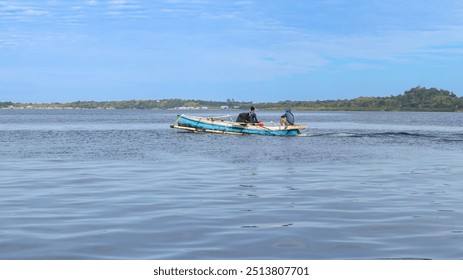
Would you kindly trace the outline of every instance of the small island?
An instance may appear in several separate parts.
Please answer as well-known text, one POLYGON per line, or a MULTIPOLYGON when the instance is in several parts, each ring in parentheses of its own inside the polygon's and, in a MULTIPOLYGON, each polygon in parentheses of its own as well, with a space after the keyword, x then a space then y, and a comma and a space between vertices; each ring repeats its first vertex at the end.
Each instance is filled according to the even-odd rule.
POLYGON ((114 101, 78 101, 67 103, 17 103, 0 101, 0 108, 5 109, 156 109, 163 110, 172 109, 191 110, 200 109, 223 110, 232 109, 247 110, 250 106, 254 106, 262 110, 282 110, 290 106, 293 110, 332 111, 400 111, 443 112, 463 112, 463 98, 458 96, 447 90, 417 86, 406 91, 402 94, 385 97, 359 97, 347 100, 301 101, 293 101, 289 100, 276 102, 254 103, 250 101, 237 101, 230 99, 223 101, 188 100, 178 99, 142 100, 114 101))

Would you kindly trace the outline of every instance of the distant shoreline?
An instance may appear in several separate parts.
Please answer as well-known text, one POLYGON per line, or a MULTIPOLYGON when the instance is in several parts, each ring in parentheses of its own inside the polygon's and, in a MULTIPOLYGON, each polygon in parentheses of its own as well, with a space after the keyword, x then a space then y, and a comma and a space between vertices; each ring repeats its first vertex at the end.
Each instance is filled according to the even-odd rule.
POLYGON ((80 110, 93 109, 111 110, 112 109, 139 109, 162 110, 247 110, 252 106, 262 110, 283 110, 287 108, 304 111, 408 111, 431 112, 463 112, 463 97, 457 97, 454 93, 447 90, 432 88, 428 89, 423 87, 418 86, 407 91, 400 95, 387 97, 360 97, 348 100, 302 101, 294 101, 264 102, 254 103, 250 101, 237 101, 230 99, 223 101, 188 100, 180 99, 140 100, 116 101, 78 101, 66 103, 24 103, 0 102, 0 109, 76 109, 80 110))
MULTIPOLYGON (((0 108, 1 111, 16 110, 32 111, 35 110, 44 111, 48 110, 52 111, 53 110, 86 111, 99 110, 131 110, 172 111, 207 111, 230 112, 243 111, 248 109, 222 109, 218 108, 198 109, 179 109, 175 108, 161 109, 155 108, 149 109, 127 108, 63 108, 39 108, 41 107, 33 108, 29 108, 16 107, 12 108, 0 108)), ((322 112, 387 112, 424 112, 422 113, 431 112, 449 112, 462 113, 463 109, 461 110, 447 111, 449 110, 387 110, 377 109, 379 110, 371 109, 357 109, 353 108, 349 109, 332 109, 328 108, 324 109, 298 109, 292 109, 293 111, 322 112)), ((283 111, 283 109, 262 108, 257 110, 266 111, 283 111)))

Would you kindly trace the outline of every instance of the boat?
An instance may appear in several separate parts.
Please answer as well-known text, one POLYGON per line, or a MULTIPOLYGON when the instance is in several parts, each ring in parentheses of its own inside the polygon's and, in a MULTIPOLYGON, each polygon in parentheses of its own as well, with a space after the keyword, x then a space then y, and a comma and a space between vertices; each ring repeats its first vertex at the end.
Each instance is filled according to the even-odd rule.
POLYGON ((225 134, 240 135, 250 134, 274 136, 297 136, 308 127, 304 125, 297 125, 281 126, 275 125, 272 121, 272 125, 266 125, 263 123, 245 123, 233 121, 230 116, 206 117, 192 116, 181 114, 177 116, 176 122, 170 126, 172 128, 190 131, 225 134))

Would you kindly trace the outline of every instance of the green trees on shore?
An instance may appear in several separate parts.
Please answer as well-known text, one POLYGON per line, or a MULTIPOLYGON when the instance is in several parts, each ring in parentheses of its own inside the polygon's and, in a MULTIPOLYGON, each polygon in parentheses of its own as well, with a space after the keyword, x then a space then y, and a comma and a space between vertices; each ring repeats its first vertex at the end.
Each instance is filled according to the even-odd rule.
POLYGON ((454 93, 447 90, 432 88, 426 88, 418 86, 407 91, 400 95, 387 97, 360 97, 349 100, 337 100, 317 101, 299 102, 289 101, 283 102, 282 107, 287 106, 294 108, 308 110, 333 110, 384 111, 441 111, 448 112, 463 111, 463 98, 457 97, 454 93))
POLYGON ((419 86, 406 91, 402 94, 396 96, 384 97, 360 97, 348 100, 302 101, 286 101, 261 103, 243 102, 228 99, 222 102, 218 101, 189 100, 175 99, 149 100, 111 101, 98 102, 94 101, 79 101, 68 103, 32 104, 5 102, 0 102, 0 108, 63 108, 86 109, 169 109, 185 107, 194 108, 200 108, 219 109, 223 106, 233 109, 247 110, 252 104, 260 109, 277 110, 282 110, 288 106, 296 110, 335 110, 358 111, 437 111, 449 112, 463 111, 463 97, 457 97, 454 93, 447 90, 432 88, 427 88, 419 86))

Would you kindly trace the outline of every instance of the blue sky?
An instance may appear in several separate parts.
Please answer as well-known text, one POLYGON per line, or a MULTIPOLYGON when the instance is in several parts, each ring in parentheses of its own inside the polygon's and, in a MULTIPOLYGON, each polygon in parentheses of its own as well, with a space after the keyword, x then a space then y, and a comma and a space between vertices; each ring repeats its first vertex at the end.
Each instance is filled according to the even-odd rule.
POLYGON ((255 101, 350 99, 361 96, 387 96, 400 94, 415 86, 434 87, 452 91, 460 97, 463 92, 463 1, 457 0, 270 0, 266 1, 250 0, 234 1, 220 0, 29 0, 0 0, 0 101, 27 102, 67 102, 79 100, 119 100, 181 98, 185 99, 255 101))

